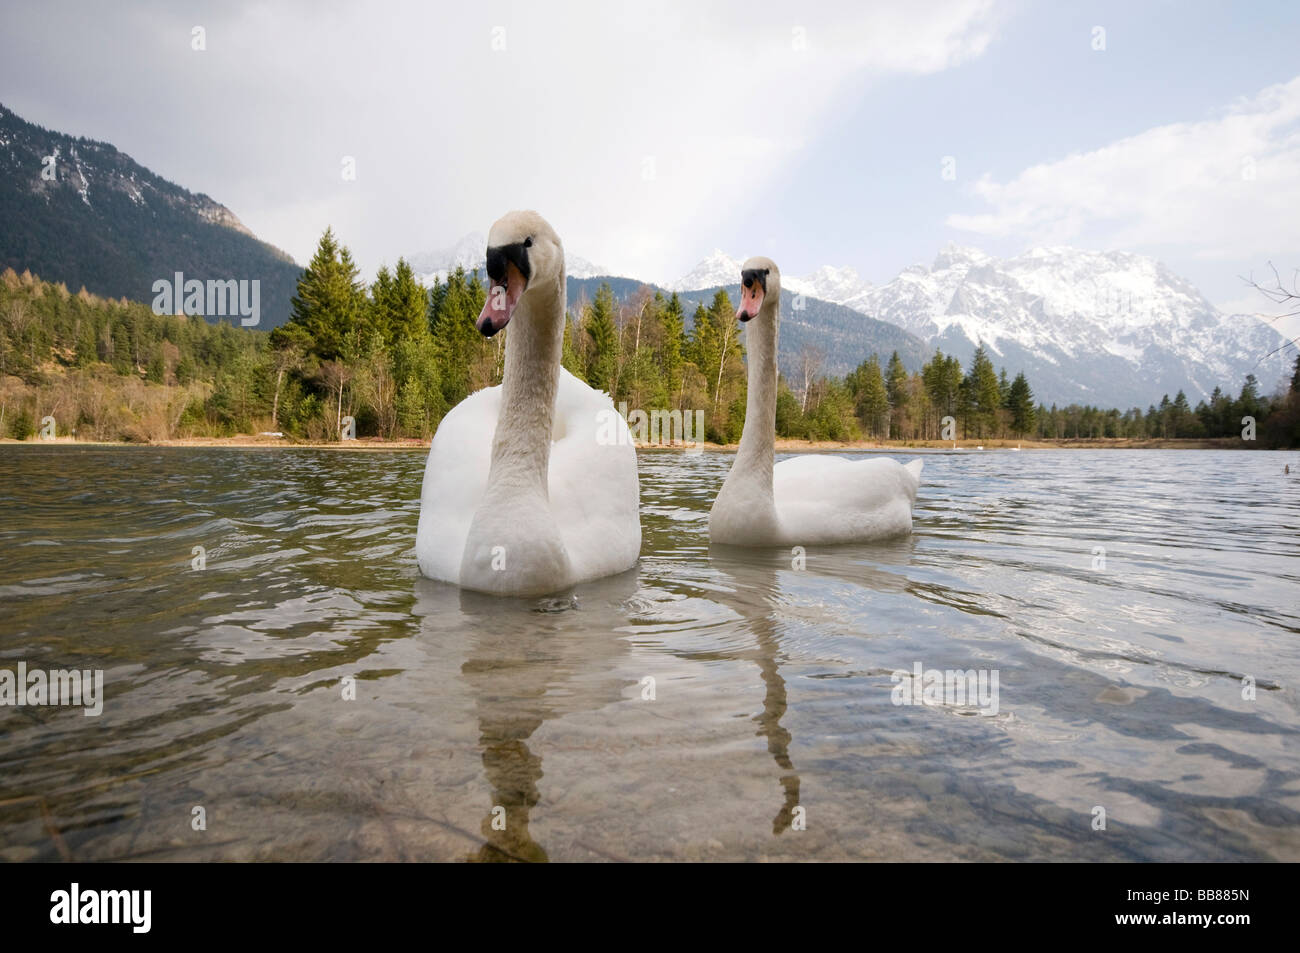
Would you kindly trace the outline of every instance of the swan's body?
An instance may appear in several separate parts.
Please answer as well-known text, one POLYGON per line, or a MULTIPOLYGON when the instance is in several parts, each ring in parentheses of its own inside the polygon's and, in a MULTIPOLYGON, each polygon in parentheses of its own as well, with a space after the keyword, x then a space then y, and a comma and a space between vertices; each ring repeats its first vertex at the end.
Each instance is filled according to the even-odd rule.
POLYGON ((904 466, 891 459, 850 460, 830 455, 803 455, 774 464, 779 298, 779 271, 769 259, 747 260, 743 271, 742 304, 738 315, 747 325, 748 392, 745 424, 736 458, 711 510, 709 525, 712 542, 748 546, 836 544, 880 539, 909 533, 922 466, 919 458, 904 466))
POLYGON ((512 319, 502 385, 483 389, 462 401, 441 422, 431 445, 423 486, 416 552, 421 572, 428 577, 497 595, 531 596, 557 592, 581 582, 621 572, 635 565, 640 549, 639 497, 635 451, 628 428, 605 393, 594 390, 559 366, 565 308, 562 249, 549 226, 534 213, 512 213, 494 225, 489 241, 489 273, 494 285, 479 321, 484 334, 494 333, 512 319), (523 271, 491 259, 495 248, 522 249, 526 235, 528 252, 518 252, 523 271), (515 269, 493 276, 493 266, 515 269))

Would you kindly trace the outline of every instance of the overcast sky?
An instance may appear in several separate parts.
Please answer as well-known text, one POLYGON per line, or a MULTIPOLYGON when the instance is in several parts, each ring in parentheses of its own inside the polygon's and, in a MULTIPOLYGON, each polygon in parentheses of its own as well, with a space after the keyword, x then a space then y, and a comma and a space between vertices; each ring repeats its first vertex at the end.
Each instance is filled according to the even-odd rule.
POLYGON ((769 254, 789 273, 847 264, 878 283, 954 240, 1005 256, 1043 242, 1142 252, 1162 258, 1228 310, 1259 308, 1237 276, 1275 263, 1287 273, 1300 265, 1300 3, 1046 3, 945 0, 891 3, 501 2, 482 3, 6 3, 0 46, 0 100, 25 118, 56 130, 109 141, 155 172, 228 205, 255 233, 305 262, 325 225, 333 225, 370 276, 383 261, 449 245, 514 207, 534 207, 553 222, 569 250, 627 275, 661 281, 676 278, 717 246, 734 255, 769 254), (355 182, 341 175, 344 156, 356 158, 355 182), (204 27, 206 50, 193 50, 193 27, 204 27))

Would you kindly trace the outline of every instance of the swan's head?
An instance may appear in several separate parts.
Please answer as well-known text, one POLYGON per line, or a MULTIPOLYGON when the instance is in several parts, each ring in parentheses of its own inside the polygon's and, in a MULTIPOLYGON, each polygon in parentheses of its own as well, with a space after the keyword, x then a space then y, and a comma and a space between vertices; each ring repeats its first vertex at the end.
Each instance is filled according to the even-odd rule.
POLYGON ((780 288, 780 277, 779 270, 773 261, 765 257, 757 256, 746 260, 742 266, 741 275, 741 303, 736 315, 739 321, 746 322, 759 315, 765 300, 779 302, 780 288))
POLYGON ((534 211, 513 211, 502 217, 490 228, 486 257, 486 269, 489 281, 487 298, 477 322, 477 328, 485 336, 491 337, 507 325, 520 300, 529 289, 551 286, 564 277, 564 258, 561 242, 549 223, 534 211))

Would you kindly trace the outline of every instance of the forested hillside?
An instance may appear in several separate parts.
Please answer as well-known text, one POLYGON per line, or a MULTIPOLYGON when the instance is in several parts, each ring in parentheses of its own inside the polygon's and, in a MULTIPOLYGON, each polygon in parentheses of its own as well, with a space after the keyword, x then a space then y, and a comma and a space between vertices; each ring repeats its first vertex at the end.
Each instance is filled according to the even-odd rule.
MULTIPOLYGON (((8 269, 0 276, 0 436, 28 440, 52 416, 59 434, 86 439, 138 441, 273 432, 308 441, 338 441, 343 417, 355 418, 358 437, 429 439, 445 413, 472 392, 500 381, 508 331, 486 340, 473 326, 487 293, 476 273, 455 272, 426 289, 403 260, 364 284, 349 251, 327 230, 297 283, 289 322, 269 332, 152 311, 145 303, 106 298, 8 269)), ((1300 444, 1300 358, 1288 392, 1262 395, 1252 377, 1235 397, 1219 390, 1193 408, 1181 392, 1143 411, 1037 404, 1027 375, 997 368, 979 347, 968 367, 938 351, 913 369, 898 351, 872 356, 844 376, 826 375, 812 362, 797 379, 781 378, 776 426, 780 436, 818 440, 1079 437, 1241 437, 1244 416, 1256 420, 1258 445, 1300 444)), ((629 409, 703 410, 708 440, 738 441, 744 421, 746 383, 742 332, 727 288, 697 301, 644 288, 620 301, 606 282, 570 301, 563 348, 564 366, 629 409)))
POLYGON ((300 269, 287 254, 254 237, 230 210, 203 194, 192 193, 160 177, 109 144, 50 131, 25 121, 0 105, 0 268, 6 267, 102 295, 152 302, 154 282, 182 273, 187 279, 260 281, 260 328, 268 329, 288 319, 290 297, 300 269))

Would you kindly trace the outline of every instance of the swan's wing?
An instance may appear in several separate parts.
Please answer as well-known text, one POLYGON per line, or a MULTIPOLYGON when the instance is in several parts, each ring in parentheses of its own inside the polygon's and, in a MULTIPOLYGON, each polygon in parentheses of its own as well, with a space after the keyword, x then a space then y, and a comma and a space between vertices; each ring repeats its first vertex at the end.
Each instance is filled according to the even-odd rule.
POLYGON ((621 572, 634 566, 640 552, 639 488, 635 448, 626 423, 617 413, 610 398, 562 369, 557 394, 554 436, 548 474, 548 490, 552 510, 574 570, 576 582, 621 572))
POLYGON ((778 462, 774 468, 773 491, 782 532, 793 543, 827 543, 874 539, 905 533, 911 530, 911 509, 916 497, 922 464, 919 458, 904 466, 891 459, 879 458, 852 460, 830 455, 805 455, 778 462))
POLYGON ((424 477, 416 545, 416 553, 421 572, 428 577, 458 584, 465 545, 471 522, 482 498, 490 467, 492 444, 501 403, 501 387, 495 386, 475 392, 453 408, 441 421, 432 441, 424 477))

